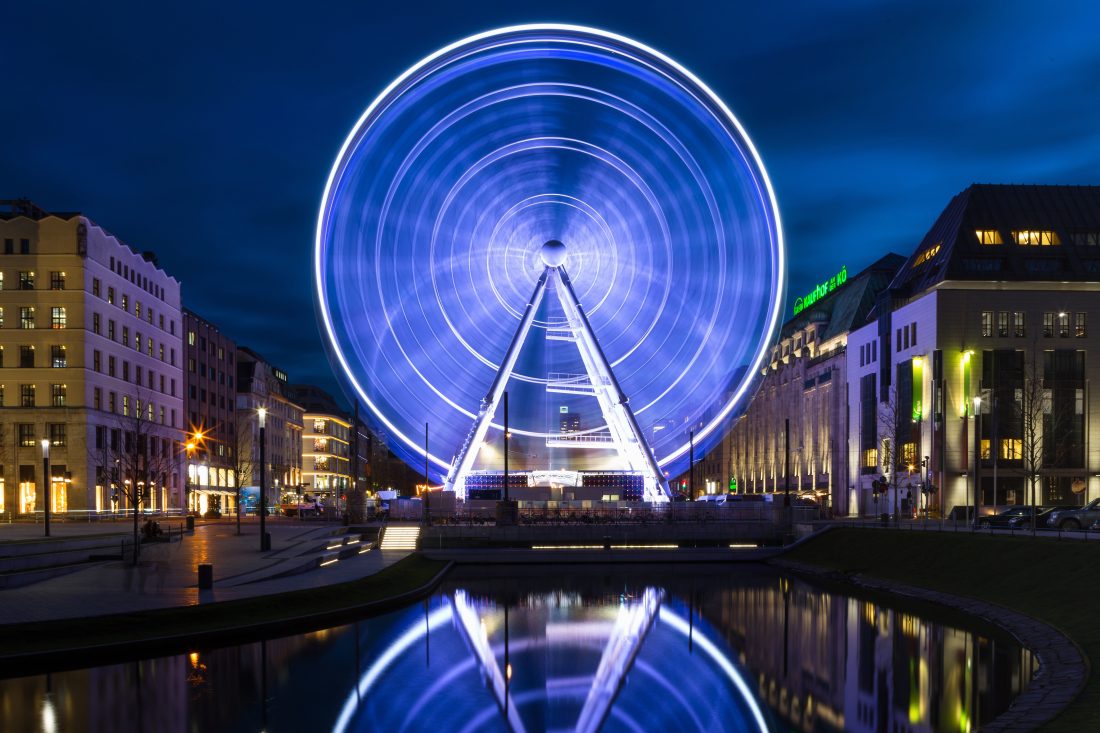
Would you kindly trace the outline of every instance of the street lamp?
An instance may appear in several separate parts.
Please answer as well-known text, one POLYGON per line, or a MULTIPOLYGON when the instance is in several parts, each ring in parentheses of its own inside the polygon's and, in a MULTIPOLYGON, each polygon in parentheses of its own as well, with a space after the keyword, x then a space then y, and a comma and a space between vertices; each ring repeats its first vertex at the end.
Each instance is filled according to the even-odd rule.
MULTIPOLYGON (((259 498, 260 534, 260 552, 270 551, 270 539, 266 533, 266 507, 265 484, 265 437, 266 417, 267 409, 261 406, 258 410, 259 428, 259 455, 260 465, 259 498)), ((238 522, 239 520, 239 508, 238 510, 238 522)))
POLYGON ((50 442, 48 438, 43 438, 41 442, 43 466, 43 494, 45 498, 44 509, 44 526, 45 536, 50 536, 50 522, 51 484, 49 473, 49 452, 50 442))
POLYGON ((980 466, 981 454, 980 450, 981 442, 981 423, 980 418, 981 396, 976 396, 973 398, 974 404, 975 435, 974 444, 974 468, 973 473, 974 477, 973 500, 973 511, 972 522, 976 523, 978 518, 978 505, 979 507, 978 495, 980 488, 980 466))

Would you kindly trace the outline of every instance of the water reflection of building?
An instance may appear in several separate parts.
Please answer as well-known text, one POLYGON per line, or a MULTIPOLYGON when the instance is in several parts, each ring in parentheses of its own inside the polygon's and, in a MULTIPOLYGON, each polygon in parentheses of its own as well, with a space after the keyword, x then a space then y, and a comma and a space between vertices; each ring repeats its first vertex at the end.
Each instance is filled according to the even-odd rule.
POLYGON ((835 730, 901 733, 932 731, 970 731, 1001 713, 1030 680, 1033 667, 1030 653, 1010 643, 1001 643, 973 632, 950 628, 859 599, 838 597, 783 578, 772 585, 736 588, 705 597, 701 611, 724 633, 731 646, 741 650, 739 662, 756 673, 760 695, 779 716, 803 731, 835 730))

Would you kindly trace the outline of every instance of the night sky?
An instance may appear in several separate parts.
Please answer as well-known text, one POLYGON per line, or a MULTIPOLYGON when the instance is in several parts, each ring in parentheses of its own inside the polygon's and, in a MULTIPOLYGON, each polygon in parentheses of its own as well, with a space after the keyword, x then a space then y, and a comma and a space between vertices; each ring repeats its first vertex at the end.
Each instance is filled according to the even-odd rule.
POLYGON ((135 248, 156 250, 162 266, 183 282, 185 303, 289 372, 292 379, 338 390, 318 334, 309 275, 313 228, 323 184, 339 146, 368 103, 393 77, 436 48, 475 32, 522 22, 564 22, 599 26, 634 38, 677 58, 723 97, 754 139, 776 188, 791 255, 791 298, 845 265, 852 274, 890 250, 908 255, 949 199, 972 182, 1100 184, 1100 11, 1094 2, 837 2, 818 13, 807 12, 808 3, 558 2, 537 6, 511 2, 255 4, 250 11, 233 2, 181 4, 21 2, 5 7, 0 58, 5 83, 0 112, 0 198, 27 196, 48 210, 79 210, 135 248))

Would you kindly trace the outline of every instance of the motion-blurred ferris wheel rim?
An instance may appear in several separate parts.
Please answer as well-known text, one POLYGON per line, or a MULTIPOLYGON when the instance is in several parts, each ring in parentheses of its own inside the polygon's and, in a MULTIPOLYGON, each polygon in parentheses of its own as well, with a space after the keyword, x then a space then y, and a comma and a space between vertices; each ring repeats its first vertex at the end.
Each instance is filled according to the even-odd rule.
MULTIPOLYGON (((364 386, 334 328, 334 318, 326 293, 324 262, 327 219, 333 203, 334 185, 353 161, 349 154, 378 115, 400 98, 404 86, 442 60, 483 49, 483 44, 496 40, 509 43, 529 42, 521 37, 530 34, 535 42, 539 33, 571 35, 577 43, 597 43, 602 50, 617 45, 634 52, 636 61, 649 64, 656 72, 666 74, 669 68, 681 78, 673 80, 703 98, 699 102, 721 112, 721 123, 732 128, 731 138, 736 146, 750 157, 749 163, 766 197, 766 217, 772 225, 768 233, 773 239, 775 262, 775 295, 772 299, 761 345, 747 369, 750 375, 758 372, 767 351, 762 345, 772 341, 778 329, 786 277, 785 248, 779 211, 773 187, 759 154, 740 122, 720 97, 690 71, 668 56, 635 40, 596 28, 563 24, 529 24, 495 29, 464 38, 426 56, 395 79, 374 99, 359 118, 344 141, 327 178, 317 220, 314 250, 314 275, 319 317, 327 336, 326 345, 358 399, 362 400, 381 424, 407 448, 423 457, 426 453, 417 436, 407 435, 373 399, 364 386)), ((719 428, 743 398, 753 380, 746 378, 724 404, 695 435, 697 441, 703 440, 719 428)), ((685 442, 660 457, 660 464, 665 465, 687 454, 689 444, 685 442)), ((439 468, 447 468, 450 461, 429 453, 427 457, 439 468)), ((457 405, 436 389, 437 395, 464 414, 473 415, 465 406, 457 405)))

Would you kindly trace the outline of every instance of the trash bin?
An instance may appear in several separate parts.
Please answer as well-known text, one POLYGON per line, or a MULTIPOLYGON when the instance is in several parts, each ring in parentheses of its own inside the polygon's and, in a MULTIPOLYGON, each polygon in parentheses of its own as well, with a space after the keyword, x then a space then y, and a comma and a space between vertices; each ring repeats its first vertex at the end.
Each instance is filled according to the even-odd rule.
POLYGON ((198 586, 200 590, 207 589, 211 589, 213 585, 213 564, 198 564, 198 586))
POLYGON ((190 514, 185 517, 185 521, 186 531, 193 533, 195 529, 195 516, 190 514))

